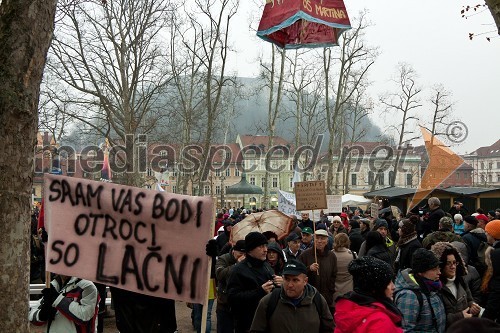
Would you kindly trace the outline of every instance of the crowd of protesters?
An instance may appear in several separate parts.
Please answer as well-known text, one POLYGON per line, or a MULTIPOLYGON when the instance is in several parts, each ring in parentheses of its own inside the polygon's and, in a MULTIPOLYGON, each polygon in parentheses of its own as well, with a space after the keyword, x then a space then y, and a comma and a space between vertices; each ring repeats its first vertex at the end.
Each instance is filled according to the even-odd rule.
MULTIPOLYGON (((394 216, 395 211, 387 210, 375 217, 368 211, 346 209, 342 214, 323 214, 316 220, 304 211, 289 234, 280 236, 270 232, 251 232, 234 244, 230 243, 231 229, 252 211, 235 208, 217 213, 215 237, 207 242, 207 255, 213 257, 212 280, 214 288, 208 309, 209 315, 216 300, 217 333, 270 332, 461 332, 470 327, 476 332, 500 332, 500 209, 485 213, 480 209, 469 213, 459 201, 447 212, 443 211, 439 198, 432 197, 427 200, 426 211, 418 208, 404 217, 394 216)), ((65 327, 51 332, 80 332, 74 323, 85 323, 91 332, 97 317, 99 292, 92 282, 71 277, 57 277, 45 291, 39 305, 30 311, 30 320, 37 324, 49 321, 54 327, 65 327), (65 288, 78 291, 80 299, 74 299, 65 288)), ((174 302, 112 288, 112 294, 116 310, 117 328, 122 332, 176 332, 174 302)), ((33 236, 32 253, 33 267, 41 270, 31 274, 35 280, 41 277, 43 258, 35 258, 41 247, 33 236)), ((193 309, 193 326, 197 333, 201 331, 202 304, 194 304, 193 309)), ((210 314, 206 332, 210 332, 210 314)))

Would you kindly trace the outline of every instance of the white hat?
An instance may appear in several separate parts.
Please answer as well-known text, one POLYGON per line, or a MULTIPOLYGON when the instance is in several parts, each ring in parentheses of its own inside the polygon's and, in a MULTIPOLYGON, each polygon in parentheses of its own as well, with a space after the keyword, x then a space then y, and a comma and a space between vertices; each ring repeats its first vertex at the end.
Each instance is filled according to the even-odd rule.
POLYGON ((338 221, 336 222, 342 222, 341 217, 339 216, 334 216, 332 222, 338 221))
POLYGON ((457 213, 457 214, 454 215, 454 220, 463 220, 463 216, 462 215, 457 213))
POLYGON ((327 237, 329 236, 327 231, 323 229, 319 229, 315 231, 315 235, 321 236, 325 236, 327 237))
POLYGON ((218 230, 218 232, 224 232, 224 226, 221 226, 218 230))

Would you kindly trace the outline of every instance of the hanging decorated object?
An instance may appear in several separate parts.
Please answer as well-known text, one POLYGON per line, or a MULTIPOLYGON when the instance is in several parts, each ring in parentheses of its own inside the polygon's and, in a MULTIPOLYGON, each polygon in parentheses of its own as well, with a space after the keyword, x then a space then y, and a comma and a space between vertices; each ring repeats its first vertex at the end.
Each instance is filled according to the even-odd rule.
POLYGON ((293 49, 305 47, 324 47, 338 45, 338 40, 342 33, 351 28, 349 18, 343 0, 266 0, 263 14, 258 28, 257 35, 263 39, 286 49, 293 49))

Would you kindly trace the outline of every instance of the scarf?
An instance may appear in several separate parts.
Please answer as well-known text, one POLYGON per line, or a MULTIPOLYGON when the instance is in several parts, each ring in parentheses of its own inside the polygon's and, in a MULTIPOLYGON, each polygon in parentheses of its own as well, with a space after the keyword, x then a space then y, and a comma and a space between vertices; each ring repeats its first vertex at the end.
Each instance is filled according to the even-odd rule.
POLYGON ((423 282, 427 289, 431 292, 438 292, 442 287, 442 282, 439 280, 436 281, 421 277, 423 282))
POLYGON ((406 244, 410 242, 415 239, 417 239, 417 234, 414 230, 414 232, 408 234, 401 237, 400 238, 398 242, 398 246, 401 247, 401 246, 406 244))

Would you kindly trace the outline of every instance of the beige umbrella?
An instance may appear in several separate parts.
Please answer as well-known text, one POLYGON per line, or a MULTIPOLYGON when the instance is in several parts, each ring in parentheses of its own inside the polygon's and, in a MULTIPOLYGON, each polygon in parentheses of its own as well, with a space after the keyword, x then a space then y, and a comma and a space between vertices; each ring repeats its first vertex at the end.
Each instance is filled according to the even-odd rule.
POLYGON ((247 234, 254 231, 261 232, 270 231, 274 233, 278 236, 278 241, 284 238, 289 234, 293 227, 293 219, 289 216, 277 210, 269 210, 269 211, 254 213, 248 215, 242 220, 232 227, 230 240, 231 244, 235 244, 239 240, 244 240, 247 234))

